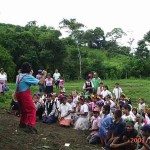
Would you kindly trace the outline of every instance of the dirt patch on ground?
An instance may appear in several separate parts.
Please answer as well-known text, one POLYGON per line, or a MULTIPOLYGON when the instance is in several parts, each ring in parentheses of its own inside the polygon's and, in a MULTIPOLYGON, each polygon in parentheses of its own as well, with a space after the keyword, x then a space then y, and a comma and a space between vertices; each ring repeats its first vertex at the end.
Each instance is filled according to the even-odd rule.
POLYGON ((24 132, 18 128, 19 118, 11 114, 7 113, 7 111, 0 108, 0 149, 3 150, 100 150, 101 145, 91 145, 86 141, 86 137, 90 133, 86 131, 79 131, 75 130, 72 128, 64 128, 59 126, 58 123, 49 125, 38 122, 37 123, 36 127, 38 131, 38 134, 28 134, 24 132), (64 147, 65 143, 70 143, 70 147, 64 147))

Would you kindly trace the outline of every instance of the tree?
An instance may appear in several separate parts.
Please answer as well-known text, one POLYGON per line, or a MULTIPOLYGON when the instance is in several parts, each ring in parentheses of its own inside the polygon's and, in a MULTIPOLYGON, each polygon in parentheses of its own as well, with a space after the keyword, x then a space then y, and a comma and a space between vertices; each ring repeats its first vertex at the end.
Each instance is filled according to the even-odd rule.
POLYGON ((11 81, 13 81, 15 76, 15 71, 16 65, 15 65, 11 56, 9 52, 7 51, 9 50, 7 50, 0 45, 0 66, 2 69, 3 67, 6 72, 8 76, 8 80, 11 81))
POLYGON ((64 28, 62 29, 67 29, 67 32, 71 34, 73 31, 76 31, 82 28, 82 27, 86 27, 81 23, 77 22, 76 19, 72 18, 74 19, 67 20, 69 19, 64 19, 59 23, 60 27, 60 29, 64 28))
POLYGON ((145 59, 149 58, 150 52, 147 47, 147 43, 146 45, 145 40, 140 40, 138 43, 138 47, 135 53, 135 56, 141 59, 145 59))
POLYGON ((88 46, 91 48, 100 48, 104 47, 105 41, 104 31, 99 27, 97 27, 93 30, 94 29, 90 29, 86 31, 85 32, 83 36, 83 39, 84 43, 88 43, 88 46))
POLYGON ((44 68, 50 70, 50 69, 53 70, 56 68, 61 68, 63 61, 67 55, 66 49, 62 41, 59 39, 58 38, 55 34, 48 32, 49 33, 44 33, 40 35, 39 39, 40 45, 42 49, 39 56, 40 56, 39 61, 40 59, 40 62, 44 68))
POLYGON ((115 41, 116 43, 116 41, 124 36, 126 36, 126 33, 120 28, 114 28, 112 31, 107 33, 106 36, 106 37, 111 39, 111 41, 115 41))
POLYGON ((69 36, 73 39, 75 40, 78 52, 79 64, 80 64, 79 66, 80 78, 82 78, 82 74, 81 63, 82 65, 81 59, 81 55, 79 47, 80 44, 81 46, 82 40, 83 31, 79 30, 84 27, 86 27, 81 23, 77 22, 76 19, 72 19, 68 20, 69 19, 64 19, 58 24, 60 25, 60 29, 67 29, 67 31, 70 35, 69 36))

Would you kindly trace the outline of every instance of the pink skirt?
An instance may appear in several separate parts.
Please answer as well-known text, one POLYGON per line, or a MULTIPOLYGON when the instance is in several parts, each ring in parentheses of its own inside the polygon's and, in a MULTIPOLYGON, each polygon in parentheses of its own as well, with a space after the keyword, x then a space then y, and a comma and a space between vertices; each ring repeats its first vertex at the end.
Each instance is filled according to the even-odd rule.
POLYGON ((59 122, 60 125, 63 126, 68 126, 69 127, 71 123, 71 119, 61 119, 59 122))

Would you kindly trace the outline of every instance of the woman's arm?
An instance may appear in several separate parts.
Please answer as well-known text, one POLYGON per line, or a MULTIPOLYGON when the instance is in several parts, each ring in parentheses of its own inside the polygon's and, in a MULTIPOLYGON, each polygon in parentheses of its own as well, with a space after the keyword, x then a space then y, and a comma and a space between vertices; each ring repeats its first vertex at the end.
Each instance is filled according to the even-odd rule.
POLYGON ((43 71, 43 74, 39 82, 39 84, 44 84, 45 82, 45 80, 47 73, 46 71, 43 71))

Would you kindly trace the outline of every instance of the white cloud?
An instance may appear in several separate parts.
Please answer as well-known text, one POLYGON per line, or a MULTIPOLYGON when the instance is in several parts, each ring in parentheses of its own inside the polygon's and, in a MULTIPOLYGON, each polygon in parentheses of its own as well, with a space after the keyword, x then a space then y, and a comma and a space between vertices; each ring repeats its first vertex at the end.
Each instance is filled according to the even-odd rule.
POLYGON ((150 1, 148 0, 0 0, 0 22, 7 23, 24 25, 29 21, 36 20, 40 26, 44 24, 48 26, 52 26, 56 28, 58 27, 60 21, 64 18, 76 18, 78 22, 81 22, 89 28, 101 27, 105 32, 111 31, 113 28, 118 27, 122 28, 126 32, 130 30, 133 31, 133 35, 136 40, 134 41, 136 42, 144 36, 144 34, 150 30, 150 21, 149 17, 150 11, 149 7, 150 1))

